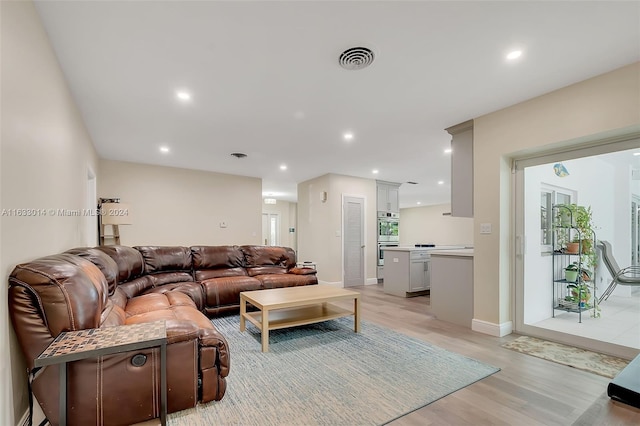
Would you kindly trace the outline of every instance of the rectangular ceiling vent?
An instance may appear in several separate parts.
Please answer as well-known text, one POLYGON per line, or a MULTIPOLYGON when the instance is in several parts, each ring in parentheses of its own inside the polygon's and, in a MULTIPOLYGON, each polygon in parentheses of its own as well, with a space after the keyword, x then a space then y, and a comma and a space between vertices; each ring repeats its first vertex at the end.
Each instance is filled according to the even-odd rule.
POLYGON ((408 183, 406 184, 416 185, 417 183, 418 182, 409 181, 405 183, 408 183))

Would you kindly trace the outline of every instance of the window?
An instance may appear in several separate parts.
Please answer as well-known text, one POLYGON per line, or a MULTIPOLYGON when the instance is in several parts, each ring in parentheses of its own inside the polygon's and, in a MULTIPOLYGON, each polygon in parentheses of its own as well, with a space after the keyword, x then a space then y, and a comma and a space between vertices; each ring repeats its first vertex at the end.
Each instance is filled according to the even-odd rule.
POLYGON ((575 203, 577 198, 577 193, 573 190, 542 183, 541 188, 540 224, 541 234, 541 253, 550 253, 553 251, 552 244, 552 206, 555 204, 568 204, 575 203))

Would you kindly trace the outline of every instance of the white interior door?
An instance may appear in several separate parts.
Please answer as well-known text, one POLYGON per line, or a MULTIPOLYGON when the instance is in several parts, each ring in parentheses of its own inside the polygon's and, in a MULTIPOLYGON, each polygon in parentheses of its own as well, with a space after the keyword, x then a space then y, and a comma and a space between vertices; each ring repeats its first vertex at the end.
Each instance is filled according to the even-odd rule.
POLYGON ((364 266, 364 199, 356 197, 344 197, 343 219, 344 249, 343 253, 344 259, 344 286, 347 287, 365 285, 364 266))
POLYGON ((280 246, 280 219, 279 214, 275 213, 262 213, 262 240, 264 245, 273 246, 280 246))

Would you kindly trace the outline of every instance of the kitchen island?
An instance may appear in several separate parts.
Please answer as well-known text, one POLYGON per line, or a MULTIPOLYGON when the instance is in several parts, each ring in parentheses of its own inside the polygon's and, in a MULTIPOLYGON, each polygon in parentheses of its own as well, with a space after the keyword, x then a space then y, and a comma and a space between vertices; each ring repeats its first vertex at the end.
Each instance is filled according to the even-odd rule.
POLYGON ((401 246, 384 248, 384 275, 383 288, 385 293, 403 297, 411 297, 424 294, 431 289, 431 265, 430 267, 431 253, 438 251, 444 251, 464 249, 464 246, 443 246, 427 247, 401 246))
POLYGON ((431 311, 438 319, 471 328, 473 316, 473 249, 464 249, 460 250, 435 250, 431 252, 431 290, 430 295, 431 311))

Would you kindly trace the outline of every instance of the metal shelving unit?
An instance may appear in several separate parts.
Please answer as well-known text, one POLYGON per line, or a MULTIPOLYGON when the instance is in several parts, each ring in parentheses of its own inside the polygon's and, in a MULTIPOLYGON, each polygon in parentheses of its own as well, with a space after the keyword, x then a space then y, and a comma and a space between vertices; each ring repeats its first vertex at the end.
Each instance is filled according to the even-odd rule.
POLYGON ((552 316, 555 317, 556 310, 578 313, 578 322, 582 323, 582 313, 591 309, 596 309, 595 304, 596 297, 594 284, 596 279, 594 270, 589 281, 585 280, 582 273, 583 267, 583 241, 590 239, 595 248, 596 239, 595 232, 588 235, 582 235, 579 229, 574 224, 572 211, 566 205, 552 205, 552 245, 553 249, 552 260, 553 287, 552 316), (576 281, 567 281, 565 277, 565 268, 572 263, 577 264, 578 270, 576 281), (577 243, 577 251, 568 251, 566 245, 570 242, 577 243), (591 303, 586 298, 588 291, 584 289, 583 283, 590 287, 591 303), (560 221, 561 216, 569 219, 566 221, 560 221))

